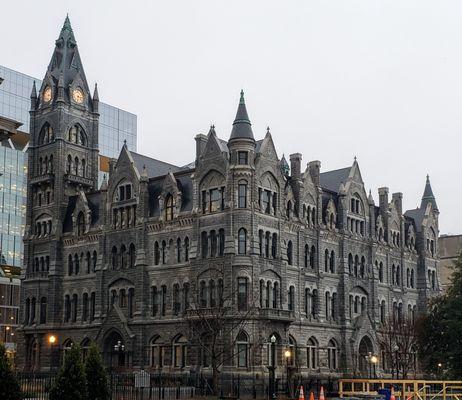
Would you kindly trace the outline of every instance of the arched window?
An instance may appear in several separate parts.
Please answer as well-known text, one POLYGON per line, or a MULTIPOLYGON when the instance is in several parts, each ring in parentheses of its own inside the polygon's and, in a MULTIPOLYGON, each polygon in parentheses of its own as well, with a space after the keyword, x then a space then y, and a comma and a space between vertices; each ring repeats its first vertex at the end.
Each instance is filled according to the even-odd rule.
POLYGON ((112 247, 111 255, 112 269, 114 270, 118 268, 118 260, 117 247, 115 246, 112 247))
POLYGON ((72 255, 69 255, 68 258, 68 274, 69 276, 73 274, 73 260, 72 255))
POLYGON ((165 240, 163 241, 162 242, 161 254, 162 264, 166 264, 166 242, 165 240))
POLYGON ((174 340, 173 345, 173 355, 174 367, 178 368, 182 368, 186 366, 187 343, 187 339, 184 336, 180 335, 174 340))
POLYGON ((313 270, 315 268, 316 260, 316 249, 314 245, 311 247, 310 256, 310 266, 313 270))
POLYGON ((328 367, 331 371, 337 369, 337 353, 338 351, 336 342, 334 340, 330 340, 327 347, 328 357, 328 367))
POLYGON ((81 162, 81 176, 84 177, 86 176, 86 163, 85 159, 82 159, 81 162))
POLYGON ((129 267, 132 268, 135 266, 136 258, 136 249, 134 244, 132 242, 129 247, 129 267))
POLYGON ((316 225, 316 209, 314 206, 311 211, 311 216, 312 224, 315 225, 316 225))
POLYGON ((247 242, 247 233, 245 229, 244 228, 240 228, 238 232, 238 254, 242 255, 246 254, 247 242))
POLYGON ((383 263, 384 262, 380 262, 379 265, 379 282, 383 283, 384 274, 383 263))
POLYGON ((275 233, 273 233, 272 238, 272 245, 271 249, 272 257, 275 259, 277 256, 277 234, 275 233))
POLYGON ((86 272, 88 275, 91 271, 91 257, 90 252, 87 252, 86 255, 86 272))
POLYGON ((151 340, 150 343, 150 366, 153 367, 160 368, 164 366, 164 353, 165 347, 160 344, 160 338, 157 336, 151 340))
POLYGON ((76 294, 75 293, 72 297, 72 322, 76 322, 77 321, 78 303, 78 295, 76 294))
POLYGON ((205 281, 201 281, 200 284, 199 300, 201 308, 206 308, 207 306, 207 290, 205 281))
POLYGON ((356 276, 358 276, 359 259, 359 257, 360 256, 356 255, 354 261, 354 276, 358 277, 356 276))
POLYGON ((248 367, 248 361, 249 343, 248 336, 244 331, 240 331, 236 339, 237 361, 237 366, 241 368, 245 368, 248 367))
POLYGON ((309 264, 309 259, 310 255, 309 252, 309 248, 308 244, 305 244, 304 251, 304 267, 307 268, 309 264))
POLYGON ((415 285, 414 280, 414 269, 411 269, 410 282, 410 287, 413 288, 414 288, 415 285))
POLYGON ((84 293, 82 299, 82 320, 83 322, 87 321, 88 315, 88 293, 84 293))
POLYGON ((316 339, 312 337, 308 340, 307 347, 307 365, 309 369, 317 369, 318 367, 318 345, 316 339))
POLYGON ((65 296, 64 307, 64 322, 69 322, 71 314, 71 305, 70 296, 68 295, 65 296))
POLYGON ((95 251, 93 251, 92 262, 92 271, 94 272, 96 271, 97 257, 97 252, 95 251))
POLYGON ((218 254, 219 256, 223 256, 224 255, 225 245, 225 233, 224 229, 219 229, 218 238, 218 243, 219 241, 218 248, 218 254))
POLYGON ((173 313, 176 317, 180 312, 181 307, 180 298, 180 287, 178 283, 175 283, 173 286, 173 313))
POLYGON ((238 208, 246 208, 247 206, 247 182, 245 181, 240 181, 238 185, 238 208))
POLYGON ((241 311, 246 311, 248 307, 248 279, 243 277, 239 277, 237 280, 238 288, 237 300, 238 310, 241 311))
POLYGON ((126 268, 127 266, 127 249, 124 244, 120 247, 120 256, 121 266, 122 268, 126 268))
POLYGON ((78 176, 79 174, 79 161, 78 157, 75 157, 74 162, 74 174, 78 176))
POLYGON ((292 214, 292 202, 289 200, 287 203, 287 207, 286 214, 287 218, 290 219, 292 214))
POLYGON ((54 140, 54 136, 52 127, 47 123, 45 123, 41 129, 39 136, 39 143, 40 145, 49 143, 50 142, 54 140))
POLYGON ((160 256, 159 243, 156 241, 154 244, 154 263, 155 265, 159 265, 160 260, 160 256))
POLYGON ((170 221, 173 220, 174 210, 173 196, 172 195, 168 195, 165 202, 165 219, 166 221, 170 221))
POLYGON ((324 266, 325 272, 328 272, 329 270, 329 252, 326 248, 324 258, 324 266))
POLYGON ((290 286, 289 288, 288 297, 288 310, 290 311, 294 311, 295 307, 295 290, 294 286, 290 286))
POLYGON ((189 308, 189 295, 190 287, 189 283, 184 283, 183 286, 183 308, 184 310, 188 310, 189 308))
POLYGON ((386 305, 385 300, 382 300, 380 304, 380 321, 381 323, 385 323, 386 315, 386 305))
POLYGON ((360 274, 361 278, 364 278, 365 274, 365 257, 363 256, 361 257, 360 274))
POLYGON ((396 285, 398 285, 398 287, 401 283, 401 272, 400 267, 401 266, 397 265, 396 270, 396 285))
POLYGON ((289 241, 287 247, 287 257, 288 265, 293 265, 293 246, 292 241, 289 241))
POLYGON ((187 236, 184 241, 185 258, 185 261, 189 261, 189 239, 187 236))
POLYGON ((263 230, 259 230, 259 254, 262 258, 264 254, 263 255, 264 239, 264 234, 263 230))
POLYGON ((335 254, 333 250, 332 250, 330 254, 329 265, 330 274, 331 273, 335 273, 335 254))
POLYGON ((46 297, 42 297, 40 301, 40 324, 46 324, 47 318, 47 301, 46 297))
POLYGON ((210 233, 211 251, 211 257, 216 257, 217 251, 217 235, 215 230, 212 230, 210 233))
POLYGON ((79 274, 80 264, 79 256, 76 253, 74 256, 74 267, 75 275, 77 275, 79 274))
POLYGON ((208 235, 206 231, 203 231, 201 234, 201 242, 202 254, 202 258, 207 258, 208 254, 208 235))
POLYGON ((176 250, 177 252, 177 263, 180 263, 181 261, 181 246, 182 248, 181 242, 181 238, 177 238, 176 250))
POLYGON ((78 236, 82 236, 85 232, 85 221, 84 214, 83 212, 79 212, 77 219, 77 234, 78 236))

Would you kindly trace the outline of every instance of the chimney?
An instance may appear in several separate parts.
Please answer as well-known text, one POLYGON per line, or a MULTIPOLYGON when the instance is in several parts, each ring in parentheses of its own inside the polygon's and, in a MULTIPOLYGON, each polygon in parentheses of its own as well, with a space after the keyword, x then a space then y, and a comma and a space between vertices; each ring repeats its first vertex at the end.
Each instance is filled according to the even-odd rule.
POLYGON ((298 153, 295 153, 290 155, 291 175, 292 179, 300 179, 301 175, 301 164, 302 154, 298 153))
POLYGON ((202 155, 206 145, 207 140, 207 136, 203 134, 199 134, 195 136, 196 146, 196 162, 197 162, 201 155, 202 155))
POLYGON ((388 207, 388 195, 389 189, 386 187, 382 187, 378 189, 379 195, 379 206, 381 211, 383 212, 387 211, 388 207))
POLYGON ((392 195, 392 199, 394 203, 399 215, 401 216, 402 214, 402 202, 403 194, 399 192, 397 193, 393 193, 392 195))
POLYGON ((317 160, 308 163, 308 169, 312 180, 315 186, 319 187, 320 181, 320 174, 321 162, 317 160))

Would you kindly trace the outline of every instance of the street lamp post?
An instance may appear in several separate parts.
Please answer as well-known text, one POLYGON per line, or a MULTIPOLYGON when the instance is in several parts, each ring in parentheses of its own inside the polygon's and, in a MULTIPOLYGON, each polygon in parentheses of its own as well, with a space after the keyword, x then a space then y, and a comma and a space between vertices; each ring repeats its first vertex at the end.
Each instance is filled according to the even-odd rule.
POLYGON ((56 343, 56 339, 57 340, 55 335, 51 335, 48 337, 48 341, 50 345, 50 370, 53 371, 53 367, 54 363, 53 364, 54 352, 54 344, 56 343))
POLYGON ((399 377, 399 367, 398 352, 399 348, 398 345, 395 344, 394 348, 393 349, 395 353, 395 357, 396 371, 396 378, 398 381, 399 377))
POLYGON ((275 352, 276 340, 277 340, 274 334, 270 337, 270 361, 268 366, 269 372, 269 391, 268 396, 270 400, 274 400, 276 399, 276 395, 275 390, 276 392, 275 383, 275 379, 276 357, 276 350, 275 352))
POLYGON ((286 361, 286 374, 287 390, 287 394, 290 399, 291 396, 291 390, 289 372, 289 362, 291 355, 291 351, 287 349, 284 353, 284 354, 286 361))
POLYGON ((373 366, 373 373, 374 379, 377 379, 377 375, 376 368, 378 361, 379 361, 377 356, 376 355, 372 355, 370 359, 371 362, 373 366))
MULTIPOLYGON (((114 346, 114 351, 117 353, 118 357, 118 366, 121 366, 122 364, 122 357, 125 350, 125 347, 120 340, 114 346)), ((125 359, 124 362, 125 364, 125 359)))

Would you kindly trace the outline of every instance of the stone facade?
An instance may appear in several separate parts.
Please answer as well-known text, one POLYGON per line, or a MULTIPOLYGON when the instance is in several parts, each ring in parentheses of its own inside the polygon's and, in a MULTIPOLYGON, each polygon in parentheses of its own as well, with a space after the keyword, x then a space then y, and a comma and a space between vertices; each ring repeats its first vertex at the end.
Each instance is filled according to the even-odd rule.
POLYGON ((31 95, 31 145, 29 150, 27 223, 25 238, 25 266, 22 278, 22 325, 20 331, 20 363, 24 368, 49 369, 55 352, 77 342, 84 347, 93 339, 100 345, 109 364, 134 368, 151 368, 166 371, 207 371, 209 363, 195 337, 190 337, 191 310, 220 308, 221 299, 229 299, 230 318, 238 318, 242 311, 248 312, 241 328, 223 339, 230 346, 224 368, 237 372, 265 372, 274 354, 282 371, 284 350, 291 350, 290 362, 302 374, 324 377, 366 370, 366 355, 380 354, 375 330, 389 313, 411 316, 425 311, 428 298, 439 292, 437 246, 439 212, 428 179, 420 208, 403 212, 401 192, 389 196, 387 188, 380 188, 378 206, 365 190, 358 163, 339 170, 322 172, 319 161, 310 161, 303 170, 301 153, 290 155, 290 168, 284 157, 279 160, 269 129, 263 140, 255 140, 242 93, 229 141, 219 139, 212 125, 208 135, 197 135, 195 162, 181 168, 122 149, 119 158, 111 163, 109 177, 97 190, 98 120, 98 95, 89 91, 70 24, 66 19, 41 89, 31 95), (51 347, 47 338, 53 333, 59 340, 51 347))

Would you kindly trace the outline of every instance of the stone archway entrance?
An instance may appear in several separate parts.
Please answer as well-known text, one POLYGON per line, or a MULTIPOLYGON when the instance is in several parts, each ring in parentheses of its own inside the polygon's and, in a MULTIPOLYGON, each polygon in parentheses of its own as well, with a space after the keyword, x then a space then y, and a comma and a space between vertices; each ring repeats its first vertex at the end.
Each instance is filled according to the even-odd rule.
POLYGON ((129 365, 129 357, 127 349, 125 342, 120 334, 116 331, 112 331, 106 338, 104 341, 103 348, 104 359, 107 366, 111 369, 126 369, 129 365))
POLYGON ((373 345, 371 340, 368 336, 364 336, 361 340, 359 344, 358 353, 358 364, 359 370, 362 376, 367 376, 370 372, 370 357, 373 353, 373 345))

